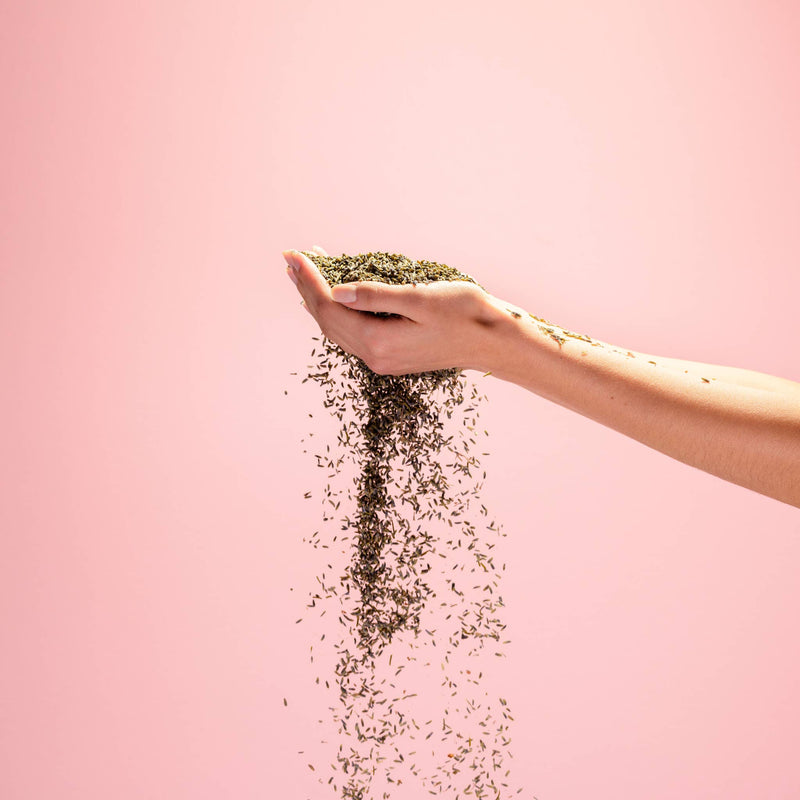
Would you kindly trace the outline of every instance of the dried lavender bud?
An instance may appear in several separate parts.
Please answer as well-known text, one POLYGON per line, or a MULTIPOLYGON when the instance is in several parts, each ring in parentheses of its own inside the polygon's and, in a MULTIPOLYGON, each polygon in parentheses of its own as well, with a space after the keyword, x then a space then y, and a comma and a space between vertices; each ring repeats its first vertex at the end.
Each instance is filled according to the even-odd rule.
MULTIPOLYGON (((455 791, 478 799, 511 797, 504 758, 509 757, 508 704, 502 697, 498 709, 469 695, 482 686, 483 672, 464 668, 463 658, 479 658, 486 642, 493 642, 492 653, 502 655, 499 572, 490 554, 501 531, 480 501, 481 467, 475 455, 478 406, 484 398, 458 368, 399 376, 377 375, 362 360, 323 337, 305 380, 313 380, 325 390, 324 406, 341 422, 337 446, 315 456, 332 480, 348 460, 358 468, 354 488, 336 492, 329 483, 323 499, 339 517, 341 533, 324 543, 317 531, 311 541, 316 548, 351 542, 348 562, 334 582, 322 575, 310 606, 336 597, 341 638, 336 647, 335 681, 340 702, 331 709, 341 742, 328 784, 346 800, 368 800, 381 780, 382 799, 391 797, 391 787, 416 776, 431 794, 455 791), (436 659, 450 701, 441 718, 419 721, 409 709, 419 694, 399 687, 405 669, 414 669, 419 648, 432 654, 426 667, 436 659), (439 764, 426 772, 415 757, 423 742, 439 764), (438 610, 446 629, 440 635, 430 624, 435 600, 438 610), (456 686, 459 676, 465 677, 466 687, 456 686), (345 514, 355 503, 355 514, 345 514)), ((383 252, 329 257, 306 251, 331 286, 358 281, 377 281, 394 284, 425 283, 442 280, 475 282, 470 276, 446 265, 383 252)), ((334 520, 326 508, 323 521, 334 520)))

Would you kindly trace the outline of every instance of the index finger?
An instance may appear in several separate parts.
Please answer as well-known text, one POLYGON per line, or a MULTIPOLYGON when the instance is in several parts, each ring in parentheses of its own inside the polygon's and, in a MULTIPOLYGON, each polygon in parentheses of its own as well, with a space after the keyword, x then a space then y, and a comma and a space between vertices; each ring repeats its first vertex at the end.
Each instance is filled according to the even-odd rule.
POLYGON ((295 250, 283 251, 283 255, 287 263, 293 267, 299 279, 303 281, 316 292, 325 295, 327 299, 332 299, 330 293, 330 286, 320 272, 313 261, 306 253, 295 250))
POLYGON ((339 328, 338 321, 346 315, 351 315, 356 313, 333 300, 330 286, 313 261, 306 253, 294 250, 283 251, 284 257, 294 272, 296 277, 295 284, 298 291, 302 295, 305 307, 314 317, 324 333, 332 328, 339 328))

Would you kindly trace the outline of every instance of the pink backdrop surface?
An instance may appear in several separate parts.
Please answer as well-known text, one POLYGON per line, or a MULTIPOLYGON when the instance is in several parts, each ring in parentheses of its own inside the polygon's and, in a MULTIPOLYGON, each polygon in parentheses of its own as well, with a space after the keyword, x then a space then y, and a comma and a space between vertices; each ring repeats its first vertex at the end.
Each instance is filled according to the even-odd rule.
MULTIPOLYGON (((289 374, 306 366, 316 329, 284 273, 280 250, 321 245, 333 254, 386 250, 457 265, 497 295, 574 330, 639 351, 750 368, 799 380, 797 299, 800 295, 800 13, 795 2, 442 2, 368 3, 143 0, 140 4, 27 0, 0 8, 1 159, 0 204, 0 634, 0 796, 8 800, 330 798, 308 767, 325 733, 326 700, 313 690, 308 650, 319 630, 298 624, 320 560, 302 539, 319 525, 321 506, 302 497, 325 481, 299 444, 321 399, 289 374)), ((484 426, 490 431, 485 500, 505 529, 508 657, 493 678, 514 709, 514 779, 538 799, 800 798, 800 642, 797 635, 800 518, 796 509, 703 474, 511 385, 485 378, 484 426)))

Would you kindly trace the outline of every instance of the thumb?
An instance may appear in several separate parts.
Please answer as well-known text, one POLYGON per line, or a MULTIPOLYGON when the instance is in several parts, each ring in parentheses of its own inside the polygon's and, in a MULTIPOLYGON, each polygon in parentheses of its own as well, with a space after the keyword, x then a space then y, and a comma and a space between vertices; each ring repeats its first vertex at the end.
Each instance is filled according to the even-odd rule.
POLYGON ((397 285, 371 281, 343 284, 332 287, 331 294, 335 301, 350 308, 363 311, 393 313, 412 318, 419 310, 423 295, 420 287, 412 284, 397 285))

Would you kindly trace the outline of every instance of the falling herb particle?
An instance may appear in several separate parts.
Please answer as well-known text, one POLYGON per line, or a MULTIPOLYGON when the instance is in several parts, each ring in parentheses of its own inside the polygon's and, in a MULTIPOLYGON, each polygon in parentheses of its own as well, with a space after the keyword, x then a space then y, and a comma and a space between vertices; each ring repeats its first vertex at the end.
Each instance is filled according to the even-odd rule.
MULTIPOLYGON (((417 766, 408 764, 401 748, 403 737, 421 728, 405 708, 416 693, 398 690, 393 700, 376 677, 375 666, 388 651, 390 663, 400 644, 415 645, 404 636, 427 637, 432 648, 448 647, 441 663, 447 677, 448 654, 463 641, 475 656, 486 640, 500 642, 502 629, 498 609, 504 604, 494 591, 499 573, 487 551, 495 545, 483 541, 468 514, 470 498, 478 498, 480 466, 472 451, 479 394, 458 369, 397 376, 378 374, 323 336, 311 355, 317 359, 306 377, 325 388, 325 406, 343 424, 337 438, 342 456, 332 453, 330 444, 315 459, 332 480, 346 457, 359 467, 353 490, 325 489, 323 521, 332 521, 344 501, 356 501, 357 514, 343 516, 340 526, 352 543, 350 562, 337 582, 320 575, 314 600, 337 598, 344 608, 336 617, 347 633, 336 647, 339 659, 334 669, 341 706, 331 708, 342 739, 334 770, 343 776, 342 800, 367 800, 375 765, 387 759, 386 748, 394 748, 394 756, 386 763, 408 767, 419 778, 417 766), (420 624, 422 615, 435 594, 425 577, 434 570, 433 555, 445 560, 438 571, 449 570, 448 559, 457 552, 474 559, 471 572, 479 571, 484 579, 471 590, 450 582, 460 620, 450 638, 420 624), (454 532, 446 550, 426 529, 435 522, 445 523, 454 532), (460 438, 444 435, 444 418, 457 423, 459 411, 463 419, 460 438)), ((306 252, 330 285, 371 280, 396 284, 423 284, 441 280, 475 282, 469 276, 444 264, 411 260, 399 254, 373 253, 335 258, 306 252)), ((495 799, 501 795, 492 774, 497 767, 473 742, 479 737, 468 736, 442 720, 442 736, 469 741, 424 779, 441 790, 455 784, 468 756, 473 759, 471 778, 461 787, 464 794, 495 799)), ((492 758, 499 759, 508 742, 503 722, 497 729, 492 758)), ((568 337, 593 341, 550 325, 547 334, 561 345, 568 337)), ((315 549, 330 546, 315 533, 309 541, 315 549)), ((493 520, 484 529, 494 535, 505 535, 493 520)), ((447 678, 454 698, 460 695, 453 676, 447 678)), ((468 715, 480 707, 470 700, 462 710, 468 715)), ((400 680, 405 664, 394 670, 400 680)), ((389 783, 402 783, 387 772, 389 783)), ((417 660, 406 650, 408 662, 417 660)), ((476 723, 486 729, 486 719, 476 723)), ((377 317, 397 316, 382 312, 377 317)))

